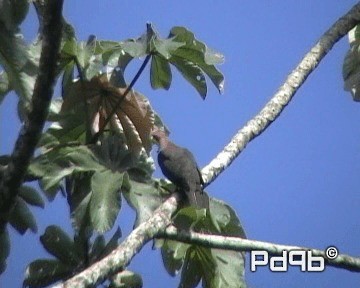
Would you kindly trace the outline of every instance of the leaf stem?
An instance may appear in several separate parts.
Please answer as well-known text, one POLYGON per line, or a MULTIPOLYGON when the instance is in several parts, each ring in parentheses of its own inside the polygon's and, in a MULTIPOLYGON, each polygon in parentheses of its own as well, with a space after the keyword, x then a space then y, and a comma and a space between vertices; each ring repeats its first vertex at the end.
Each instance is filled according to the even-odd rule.
POLYGON ((137 81, 144 70, 150 59, 152 55, 153 54, 148 54, 145 59, 138 71, 134 77, 130 84, 126 89, 124 93, 120 99, 119 99, 106 119, 104 123, 100 129, 93 137, 90 143, 95 143, 99 138, 104 131, 107 125, 116 112, 120 105, 123 100, 131 90, 137 81))
MULTIPOLYGON (((83 93, 83 100, 85 112, 86 133, 86 138, 85 140, 86 144, 90 142, 91 138, 91 129, 89 115, 89 110, 87 101, 86 97, 86 93, 83 93)), ((85 80, 83 70, 77 57, 75 55, 74 60, 75 64, 77 68, 79 77, 81 84, 82 88, 84 88, 84 84, 83 86, 85 80)))

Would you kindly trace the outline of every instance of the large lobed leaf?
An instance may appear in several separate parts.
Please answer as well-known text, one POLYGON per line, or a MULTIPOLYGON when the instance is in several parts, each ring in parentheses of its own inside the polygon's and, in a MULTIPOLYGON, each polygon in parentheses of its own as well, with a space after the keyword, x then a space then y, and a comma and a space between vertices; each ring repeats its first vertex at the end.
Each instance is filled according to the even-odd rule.
POLYGON ((109 170, 103 170, 105 171, 95 172, 91 180, 92 195, 89 206, 89 210, 92 226, 93 224, 94 229, 101 233, 105 232, 111 229, 118 215, 121 205, 121 198, 120 189, 122 185, 123 179, 123 173, 113 172, 109 170))
POLYGON ((156 208, 158 208, 169 195, 167 191, 162 188, 157 181, 152 180, 145 182, 141 182, 138 180, 132 179, 128 179, 124 187, 124 196, 129 204, 136 212, 136 218, 134 226, 137 227, 141 223, 145 221, 151 217, 156 208))
MULTIPOLYGON (((244 254, 239 252, 216 249, 205 248, 201 246, 186 244, 170 240, 165 240, 162 244, 161 251, 164 265, 169 274, 175 276, 181 268, 181 278, 179 287, 196 287, 201 280, 203 287, 233 287, 239 288, 247 287, 244 278, 244 254)), ((236 214, 228 205, 221 201, 212 198, 210 202, 210 216, 202 219, 202 221, 197 218, 200 216, 192 212, 195 209, 185 208, 183 212, 179 212, 182 219, 186 216, 193 219, 196 223, 193 227, 194 230, 200 229, 211 234, 220 234, 226 236, 246 237, 244 231, 236 214)), ((175 217, 174 222, 177 226, 179 223, 175 217)), ((185 222, 181 221, 180 224, 185 222)))

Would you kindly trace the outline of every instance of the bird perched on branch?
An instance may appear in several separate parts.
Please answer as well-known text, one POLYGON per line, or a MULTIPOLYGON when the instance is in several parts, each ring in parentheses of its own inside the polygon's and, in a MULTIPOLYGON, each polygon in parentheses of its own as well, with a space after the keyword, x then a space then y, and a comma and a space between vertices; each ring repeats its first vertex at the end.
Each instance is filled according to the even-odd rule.
POLYGON ((159 147, 158 160, 159 165, 163 173, 172 183, 176 185, 180 194, 185 196, 188 203, 196 208, 204 208, 209 209, 209 199, 207 194, 203 190, 202 186, 204 183, 195 159, 192 153, 188 149, 180 147, 170 141, 164 131, 160 130, 154 130, 151 134, 159 147))

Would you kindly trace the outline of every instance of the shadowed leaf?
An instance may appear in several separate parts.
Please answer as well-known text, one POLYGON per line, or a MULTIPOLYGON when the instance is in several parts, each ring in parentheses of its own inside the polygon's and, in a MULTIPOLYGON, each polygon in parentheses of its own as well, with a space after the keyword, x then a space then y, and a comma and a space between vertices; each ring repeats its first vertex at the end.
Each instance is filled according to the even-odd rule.
POLYGON ((43 246, 48 252, 54 256, 64 264, 69 265, 75 267, 79 264, 80 260, 78 253, 76 251, 73 240, 58 226, 53 225, 46 228, 45 233, 39 238, 43 246))
POLYGON ((6 264, 6 260, 9 255, 10 251, 10 241, 9 234, 7 228, 5 228, 3 232, 3 233, 0 234, 0 276, 5 270, 7 265, 6 264))
POLYGON ((28 265, 25 274, 24 287, 36 288, 39 287, 44 287, 59 280, 63 279, 72 274, 72 267, 67 266, 63 264, 58 260, 46 259, 40 259, 35 261, 34 261, 28 265))
POLYGON ((24 234, 28 229, 35 233, 37 232, 37 228, 36 221, 32 213, 28 207, 25 201, 19 197, 18 197, 9 217, 9 222, 20 234, 24 234))

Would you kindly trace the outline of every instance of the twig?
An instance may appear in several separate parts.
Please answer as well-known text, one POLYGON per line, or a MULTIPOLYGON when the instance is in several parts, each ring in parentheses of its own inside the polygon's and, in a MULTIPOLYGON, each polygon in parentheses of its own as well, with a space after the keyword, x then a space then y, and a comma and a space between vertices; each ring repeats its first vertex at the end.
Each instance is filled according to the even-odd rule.
POLYGON ((39 73, 35 85, 32 100, 32 107, 16 141, 8 166, 0 180, 0 233, 5 228, 8 218, 9 213, 12 208, 27 169, 41 135, 42 130, 48 114, 49 105, 53 94, 58 56, 62 32, 62 10, 63 0, 46 1, 43 30, 42 45, 42 51, 39 66, 39 73))
POLYGON ((350 255, 340 254, 333 260, 328 259, 324 250, 315 249, 304 247, 285 245, 253 240, 239 238, 237 237, 231 237, 215 235, 202 234, 194 232, 178 231, 173 225, 166 228, 165 232, 160 234, 159 236, 167 239, 175 240, 186 243, 195 244, 210 248, 214 248, 238 251, 243 251, 264 250, 268 252, 272 255, 282 255, 283 251, 292 251, 296 250, 311 251, 313 256, 319 256, 323 257, 327 265, 342 268, 351 271, 360 272, 360 258, 348 256, 350 255))
POLYGON ((358 3, 345 15, 335 22, 331 27, 320 39, 311 50, 302 60, 298 65, 290 74, 283 85, 278 90, 272 98, 259 113, 242 128, 241 128, 219 154, 206 166, 202 170, 203 179, 208 185, 218 177, 220 173, 226 169, 237 157, 244 149, 248 143, 263 132, 272 122, 278 118, 283 110, 307 78, 334 45, 338 41, 350 31, 353 27, 359 23, 360 19, 360 4, 358 3))

